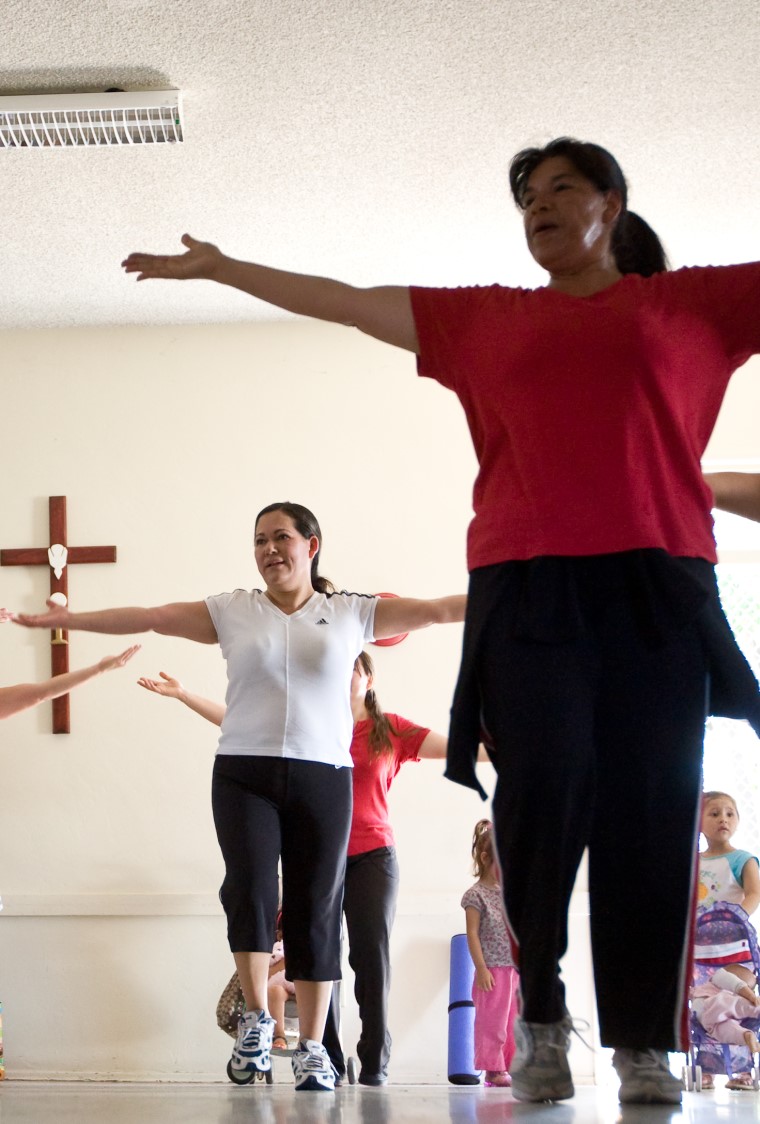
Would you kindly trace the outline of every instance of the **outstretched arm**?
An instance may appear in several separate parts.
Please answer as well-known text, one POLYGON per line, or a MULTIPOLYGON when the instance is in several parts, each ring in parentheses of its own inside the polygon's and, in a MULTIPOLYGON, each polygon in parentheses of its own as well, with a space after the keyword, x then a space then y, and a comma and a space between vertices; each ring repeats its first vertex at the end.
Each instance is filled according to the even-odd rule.
POLYGON ((236 288, 263 301, 296 314, 355 327, 380 340, 416 353, 419 347, 408 288, 400 286, 386 286, 363 289, 326 278, 289 272, 230 258, 211 243, 199 241, 186 234, 181 239, 188 252, 174 255, 157 255, 138 252, 130 254, 121 264, 127 273, 138 273, 137 280, 156 279, 206 279, 236 288))
POLYGON ((448 742, 448 737, 430 730, 418 750, 418 755, 420 759, 440 760, 446 757, 448 742))
MULTIPOLYGON (((418 751, 418 755, 420 759, 440 760, 446 758, 448 745, 448 738, 431 730, 422 743, 418 751)), ((477 760, 479 762, 491 761, 484 746, 480 744, 477 760)))
POLYGON ((48 612, 41 614, 14 614, 12 619, 18 624, 30 628, 79 630, 119 635, 154 631, 160 634, 181 637, 203 643, 218 643, 218 637, 205 602, 173 603, 152 608, 127 607, 80 613, 72 613, 65 607, 48 600, 48 612))
POLYGON ((376 639, 382 639, 423 628, 433 624, 457 623, 464 620, 466 604, 466 595, 454 595, 446 597, 428 600, 398 597, 381 598, 376 606, 374 631, 376 639))
POLYGON ((755 521, 760 521, 760 473, 722 472, 718 473, 704 474, 704 479, 713 492, 715 501, 715 507, 755 521))
POLYGON ((177 699, 185 704, 189 708, 213 724, 221 726, 226 710, 225 705, 187 691, 179 680, 162 671, 158 680, 143 677, 138 680, 138 684, 148 690, 163 696, 177 699))
POLYGON ((134 644, 119 655, 105 657, 95 664, 88 667, 56 676, 39 683, 21 684, 0 688, 0 719, 4 719, 48 700, 56 698, 67 693, 74 688, 107 671, 123 667, 142 646, 134 644))

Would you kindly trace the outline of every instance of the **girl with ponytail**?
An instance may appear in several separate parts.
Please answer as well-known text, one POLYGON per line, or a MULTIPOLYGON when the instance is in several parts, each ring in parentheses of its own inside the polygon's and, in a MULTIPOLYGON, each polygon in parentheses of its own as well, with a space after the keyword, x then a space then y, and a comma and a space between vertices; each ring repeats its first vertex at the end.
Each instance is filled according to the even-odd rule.
MULTIPOLYGON (((388 792, 402 765, 424 759, 446 758, 447 738, 396 714, 385 714, 375 691, 374 663, 366 650, 360 653, 355 663, 351 681, 351 704, 354 726, 350 751, 353 763, 353 814, 349 840, 343 904, 349 947, 348 959, 355 976, 354 988, 361 1021, 361 1033, 357 1048, 360 1065, 359 1083, 380 1086, 387 1081, 392 1039, 388 1027, 388 1007, 391 977, 390 938, 395 915, 399 884, 399 869, 388 805, 388 792)), ((331 1008, 326 1041, 337 1068, 344 1069, 337 1029, 336 1012, 331 1008)))

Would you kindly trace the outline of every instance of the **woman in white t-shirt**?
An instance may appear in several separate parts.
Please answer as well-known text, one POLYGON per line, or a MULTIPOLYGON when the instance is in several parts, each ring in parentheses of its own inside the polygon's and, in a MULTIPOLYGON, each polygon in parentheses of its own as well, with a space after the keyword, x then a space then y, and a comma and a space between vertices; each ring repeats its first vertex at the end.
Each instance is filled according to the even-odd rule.
POLYGON ((285 502, 266 506, 256 518, 254 552, 265 590, 237 590, 195 602, 175 603, 153 608, 120 608, 79 614, 49 603, 47 614, 15 616, 26 627, 79 629, 116 634, 152 631, 220 645, 228 667, 227 705, 214 770, 212 792, 215 826, 227 869, 220 896, 228 921, 228 935, 247 1004, 229 1066, 232 1078, 269 1070, 273 1023, 267 1011, 267 980, 277 906, 279 860, 282 864, 284 940, 289 975, 296 985, 301 1039, 292 1059, 297 1090, 332 1090, 335 1075, 321 1043, 333 980, 340 979, 341 904, 352 797, 350 744, 353 724, 348 690, 354 662, 364 643, 431 625, 464 620, 465 596, 453 596, 430 601, 335 592, 317 570, 322 536, 316 517, 301 505, 285 502))

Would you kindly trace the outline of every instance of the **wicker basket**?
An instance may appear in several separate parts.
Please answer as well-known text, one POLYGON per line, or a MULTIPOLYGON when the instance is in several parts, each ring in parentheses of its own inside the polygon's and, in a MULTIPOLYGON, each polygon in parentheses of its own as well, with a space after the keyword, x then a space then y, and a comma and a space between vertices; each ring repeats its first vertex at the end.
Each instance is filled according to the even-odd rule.
POLYGON ((220 1029, 234 1039, 237 1035, 239 1020, 246 1010, 246 1005, 237 972, 235 972, 224 989, 219 999, 216 1010, 216 1020, 220 1029))

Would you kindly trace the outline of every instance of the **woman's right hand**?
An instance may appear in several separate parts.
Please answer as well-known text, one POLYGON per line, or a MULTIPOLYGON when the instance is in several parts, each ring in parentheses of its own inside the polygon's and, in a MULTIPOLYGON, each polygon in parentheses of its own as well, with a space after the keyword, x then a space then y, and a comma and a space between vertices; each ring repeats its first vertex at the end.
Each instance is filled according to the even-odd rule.
POLYGON ((70 614, 68 609, 51 600, 47 600, 48 611, 46 613, 32 614, 16 613, 12 618, 16 623, 29 628, 66 629, 69 623, 70 614))
POLYGON ((161 671, 159 680, 143 677, 137 680, 138 684, 145 689, 166 697, 181 698, 184 692, 184 688, 181 682, 177 679, 161 671))
POLYGON ((138 273, 137 280, 154 279, 215 279, 220 264, 224 257, 218 247, 211 243, 197 240, 185 233, 180 240, 188 248, 187 252, 173 255, 157 255, 138 252, 131 254, 121 263, 126 273, 138 273))

